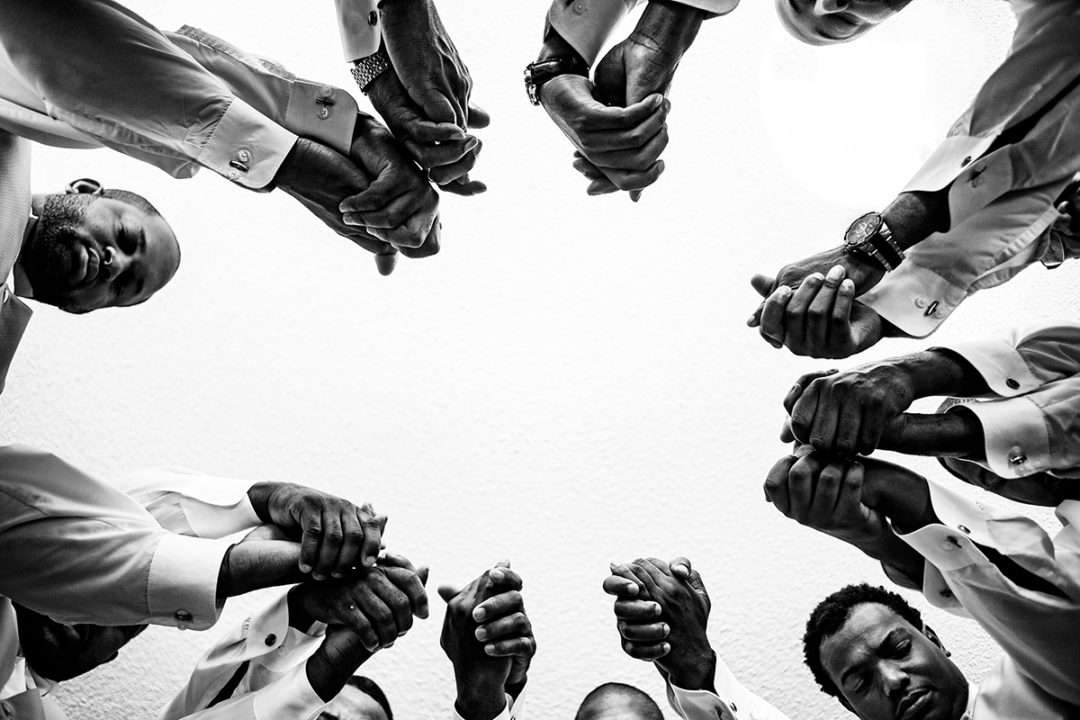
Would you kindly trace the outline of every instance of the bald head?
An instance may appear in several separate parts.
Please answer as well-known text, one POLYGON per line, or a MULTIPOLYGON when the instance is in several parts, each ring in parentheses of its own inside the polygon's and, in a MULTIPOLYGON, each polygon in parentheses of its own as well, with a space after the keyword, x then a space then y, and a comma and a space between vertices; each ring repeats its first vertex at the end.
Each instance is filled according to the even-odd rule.
POLYGON ((632 686, 621 683, 606 683, 596 688, 587 695, 578 710, 574 720, 663 720, 663 715, 660 709, 648 694, 632 686))

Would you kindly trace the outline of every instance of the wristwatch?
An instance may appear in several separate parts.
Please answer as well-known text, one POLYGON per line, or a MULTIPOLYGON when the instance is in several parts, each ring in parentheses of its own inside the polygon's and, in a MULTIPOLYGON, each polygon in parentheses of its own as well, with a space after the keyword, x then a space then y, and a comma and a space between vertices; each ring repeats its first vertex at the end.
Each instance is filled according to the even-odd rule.
POLYGON ((868 212, 855 220, 844 234, 844 251, 849 254, 857 255, 869 260, 887 271, 895 269, 903 260, 905 255, 893 238, 892 233, 879 212, 868 212))
POLYGON ((355 61, 351 73, 362 93, 367 94, 368 88, 375 79, 391 66, 386 50, 381 48, 375 53, 355 61))
POLYGON ((530 64, 525 68, 524 75, 525 86, 530 102, 534 105, 540 105, 539 91, 543 84, 554 77, 565 74, 574 74, 588 77, 589 67, 581 57, 576 55, 564 55, 541 60, 530 64))

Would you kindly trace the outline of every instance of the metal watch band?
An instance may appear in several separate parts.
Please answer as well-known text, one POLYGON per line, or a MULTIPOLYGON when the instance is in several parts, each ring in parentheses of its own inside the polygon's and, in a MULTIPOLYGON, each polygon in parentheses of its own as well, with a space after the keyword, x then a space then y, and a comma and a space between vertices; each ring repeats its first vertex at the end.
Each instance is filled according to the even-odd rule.
POLYGON ((877 233, 869 239, 869 243, 886 262, 889 270, 895 269, 906 257, 894 239, 890 230, 883 220, 877 233))
POLYGON ((351 73, 362 93, 366 94, 369 86, 377 77, 390 67, 389 59, 384 50, 380 48, 377 52, 354 62, 351 73))
POLYGON ((532 63, 525 68, 524 77, 526 89, 530 102, 534 105, 540 105, 540 88, 548 81, 560 75, 567 74, 576 74, 588 77, 589 68, 583 59, 575 55, 564 55, 550 58, 532 63))

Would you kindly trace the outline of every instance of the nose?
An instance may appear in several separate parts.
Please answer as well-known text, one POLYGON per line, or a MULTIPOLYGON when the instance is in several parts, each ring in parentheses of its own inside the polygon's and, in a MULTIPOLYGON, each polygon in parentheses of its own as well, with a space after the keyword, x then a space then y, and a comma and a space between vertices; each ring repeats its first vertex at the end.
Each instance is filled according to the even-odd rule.
POLYGON ((823 16, 843 11, 847 9, 850 4, 850 0, 815 0, 813 9, 813 13, 818 16, 823 16))
POLYGON ((131 255, 110 245, 105 247, 102 257, 102 269, 110 280, 120 275, 129 267, 133 259, 131 255))
POLYGON ((885 663, 880 668, 880 677, 883 689, 886 695, 891 698, 896 699, 903 695, 910 681, 910 677, 904 668, 895 663, 885 663))

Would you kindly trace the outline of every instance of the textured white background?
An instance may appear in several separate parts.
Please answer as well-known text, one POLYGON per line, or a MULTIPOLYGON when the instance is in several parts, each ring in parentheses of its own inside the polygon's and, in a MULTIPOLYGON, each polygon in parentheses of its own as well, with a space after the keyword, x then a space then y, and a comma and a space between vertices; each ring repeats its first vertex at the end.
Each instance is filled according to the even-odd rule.
MULTIPOLYGON (((76 317, 41 307, 23 343, 0 408, 0 438, 46 447, 100 474, 178 463, 221 475, 317 483, 389 513, 389 546, 433 567, 431 584, 466 582, 502 555, 523 574, 539 649, 530 678, 530 712, 534 718, 570 718, 584 693, 604 680, 634 682, 663 700, 657 675, 620 652, 603 580, 610 560, 687 554, 702 572, 714 598, 711 638, 747 685, 796 717, 843 716, 840 706, 819 694, 801 663, 800 628, 819 597, 849 581, 884 581, 876 566, 855 551, 790 523, 763 501, 760 482, 779 455, 780 400, 798 373, 826 365, 773 350, 743 324, 756 302, 748 277, 836 243, 851 217, 889 201, 936 143, 1007 48, 1012 22, 1005 3, 963 0, 915 2, 904 15, 856 45, 820 50, 803 48, 779 30, 769 0, 758 0, 706 25, 676 78, 666 173, 636 206, 625 196, 590 198, 570 164, 571 149, 542 111, 525 103, 519 74, 537 50, 546 1, 442 0, 442 13, 474 76, 476 98, 494 117, 477 172, 492 188, 484 197, 444 200, 444 252, 380 278, 367 255, 324 230, 287 196, 246 193, 209 173, 183 183, 108 151, 36 153, 35 188, 46 191, 85 174, 142 191, 170 218, 184 244, 183 266, 173 284, 145 307, 76 317)), ((165 29, 192 23, 285 63, 303 76, 349 86, 329 3, 130 0, 133 7, 165 29)), ((151 718, 219 630, 198 634, 165 628, 144 633, 111 665, 65 686, 63 696, 72 719, 151 718)), ((402 717, 442 717, 453 701, 450 667, 437 646, 442 604, 435 598, 433 617, 364 669, 383 684, 402 717)), ((1076 314, 1076 269, 1036 270, 967 303, 939 335, 989 335, 1015 322, 1076 314)), ((928 611, 961 666, 977 679, 997 653, 977 627, 928 611)), ((867 355, 882 356, 924 348, 924 341, 892 341, 867 355)), ((238 621, 255 601, 231 601, 219 627, 238 621)))

